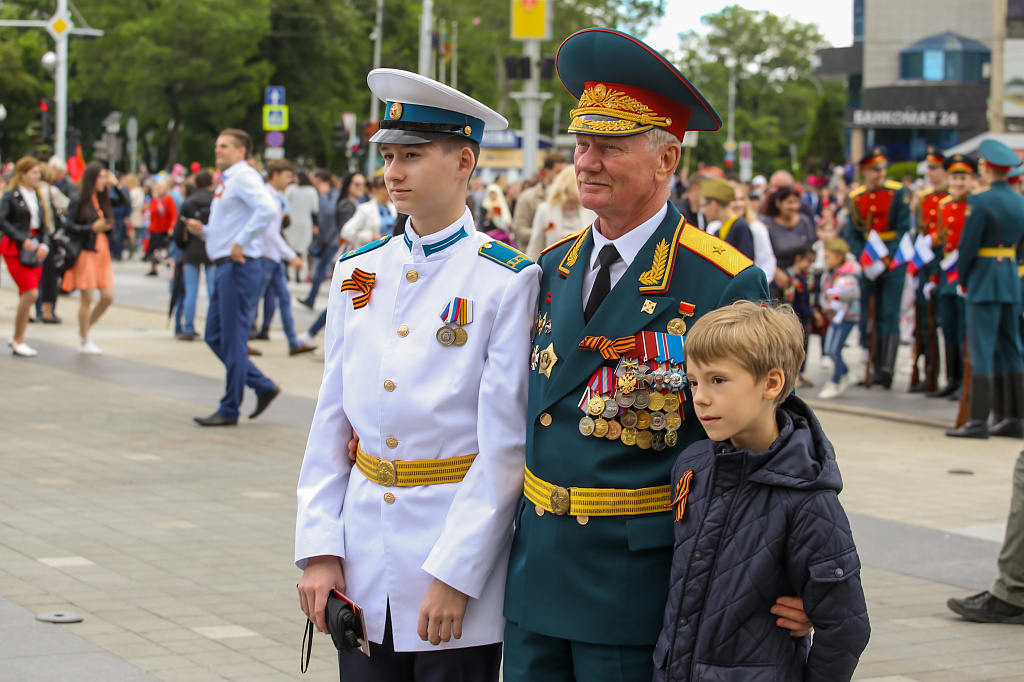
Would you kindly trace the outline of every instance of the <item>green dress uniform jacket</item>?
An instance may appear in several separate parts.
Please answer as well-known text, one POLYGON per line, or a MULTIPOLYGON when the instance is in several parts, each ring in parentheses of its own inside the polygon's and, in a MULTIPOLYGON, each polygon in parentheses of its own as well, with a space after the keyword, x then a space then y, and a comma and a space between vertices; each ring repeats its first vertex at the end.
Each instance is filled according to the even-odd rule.
POLYGON ((984 248, 1012 248, 1019 253, 1024 229, 1024 198, 1012 189, 1006 181, 992 183, 991 188, 970 198, 967 217, 960 243, 958 264, 960 281, 966 292, 967 303, 1006 303, 1016 305, 1021 304, 1021 291, 1017 268, 1017 254, 1009 257, 985 257, 984 248))
MULTIPOLYGON (((667 215, 588 323, 584 322, 582 285, 594 242, 590 227, 545 251, 539 261, 543 269, 538 316, 550 320, 550 332, 542 324, 534 345, 552 349, 557 357, 547 376, 541 366, 530 373, 526 457, 527 469, 542 480, 563 487, 635 489, 669 485, 673 461, 689 444, 707 437, 695 416, 687 389, 680 392, 682 421, 676 445, 659 451, 629 446, 620 441, 581 435, 579 402, 593 373, 603 366, 614 366, 616 360, 605 360, 599 352, 578 348, 585 336, 619 339, 645 331, 665 332, 669 321, 680 316, 680 304, 693 304, 691 323, 707 312, 740 299, 768 300, 768 287, 763 272, 731 246, 687 223, 670 203, 667 215)), ((630 516, 592 516, 588 518, 542 512, 524 497, 518 509, 505 598, 505 618, 524 630, 556 638, 607 645, 654 645, 658 638, 668 590, 673 540, 672 518, 669 511, 630 516)))

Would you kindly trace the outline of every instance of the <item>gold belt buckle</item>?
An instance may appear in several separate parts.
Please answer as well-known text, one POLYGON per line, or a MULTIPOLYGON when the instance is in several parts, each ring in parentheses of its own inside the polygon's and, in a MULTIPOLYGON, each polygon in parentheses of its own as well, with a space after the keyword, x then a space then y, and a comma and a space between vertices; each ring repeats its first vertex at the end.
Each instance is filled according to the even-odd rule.
POLYGON ((377 476, 379 484, 385 487, 389 487, 394 485, 397 479, 397 474, 395 466, 393 462, 388 460, 379 460, 377 467, 377 476))
POLYGON ((570 495, 568 490, 563 487, 555 487, 552 491, 550 496, 552 511, 557 515, 564 515, 569 511, 570 505, 570 495))

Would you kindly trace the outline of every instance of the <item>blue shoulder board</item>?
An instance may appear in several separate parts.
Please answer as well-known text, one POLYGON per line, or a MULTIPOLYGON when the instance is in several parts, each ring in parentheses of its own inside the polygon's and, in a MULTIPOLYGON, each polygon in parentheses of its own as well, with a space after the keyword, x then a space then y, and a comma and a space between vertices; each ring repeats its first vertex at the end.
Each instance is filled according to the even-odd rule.
POLYGON ((344 254, 340 257, 338 263, 354 256, 372 251, 386 244, 392 237, 392 235, 388 235, 373 242, 371 242, 357 249, 349 251, 344 254))
POLYGON ((512 247, 496 240, 490 241, 482 245, 478 252, 482 256, 518 273, 530 265, 534 262, 525 255, 512 247))

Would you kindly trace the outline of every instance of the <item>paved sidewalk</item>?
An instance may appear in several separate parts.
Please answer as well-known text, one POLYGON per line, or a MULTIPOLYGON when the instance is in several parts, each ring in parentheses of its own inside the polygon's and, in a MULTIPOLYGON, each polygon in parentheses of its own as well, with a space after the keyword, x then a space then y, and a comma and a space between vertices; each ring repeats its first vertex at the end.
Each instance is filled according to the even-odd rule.
MULTIPOLYGON (((303 623, 294 588, 299 575, 293 564, 294 487, 323 366, 308 356, 289 358, 279 330, 257 362, 285 391, 259 420, 243 419, 237 428, 201 430, 190 419, 213 411, 223 386, 222 368, 203 343, 176 342, 165 328, 165 290, 151 278, 132 281, 138 301, 114 307, 95 332, 107 355, 94 359, 75 353, 74 299, 61 299, 62 326, 31 325, 28 339, 41 353, 29 361, 0 352, 0 556, 0 682, 11 680, 337 680, 332 647, 327 637, 317 635, 309 674, 299 675, 298 659, 303 623), (86 619, 69 626, 37 623, 30 614, 73 609, 86 619)), ((963 623, 944 608, 945 599, 988 587, 1009 503, 1010 473, 1021 444, 1000 438, 984 442, 946 439, 939 428, 835 412, 819 413, 837 448, 846 486, 843 495, 861 551, 873 633, 856 678, 873 682, 963 680, 1024 680, 1024 628, 963 623)), ((847 395, 874 410, 902 401, 909 415, 924 398, 856 389, 870 396, 847 395)), ((10 329, 15 298, 5 272, 0 290, 0 330, 10 329)), ((118 269, 119 284, 136 264, 118 269)))

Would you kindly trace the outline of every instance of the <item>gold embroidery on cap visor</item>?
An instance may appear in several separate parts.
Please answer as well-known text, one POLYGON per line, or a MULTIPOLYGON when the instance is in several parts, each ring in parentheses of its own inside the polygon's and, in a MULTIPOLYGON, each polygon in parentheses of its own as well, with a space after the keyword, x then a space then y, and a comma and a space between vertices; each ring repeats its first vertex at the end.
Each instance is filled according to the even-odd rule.
POLYGON ((647 131, 654 127, 667 127, 672 125, 671 118, 661 116, 646 104, 622 92, 611 90, 604 84, 598 83, 583 91, 579 103, 579 107, 570 112, 572 121, 568 129, 569 133, 636 134, 647 131), (607 117, 613 120, 595 120, 587 116, 607 117))

